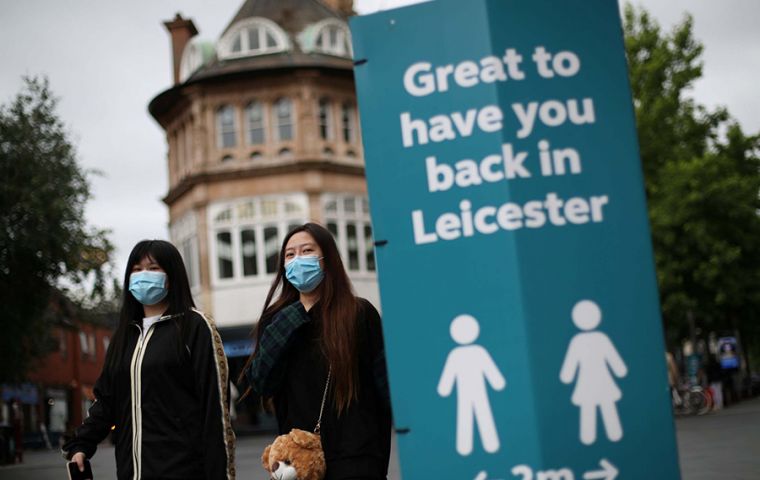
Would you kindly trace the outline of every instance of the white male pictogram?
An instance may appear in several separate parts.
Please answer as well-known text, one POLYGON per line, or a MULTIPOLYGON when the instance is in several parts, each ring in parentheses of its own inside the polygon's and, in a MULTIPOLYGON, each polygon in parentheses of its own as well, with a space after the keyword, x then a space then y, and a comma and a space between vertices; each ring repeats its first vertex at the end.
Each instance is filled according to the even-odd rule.
POLYGON ((499 451, 500 444, 486 386, 486 382, 497 391, 505 387, 506 381, 486 349, 482 346, 473 344, 478 337, 480 328, 476 319, 469 315, 459 315, 450 324, 450 335, 460 346, 454 348, 448 355, 437 389, 438 394, 443 397, 451 395, 455 383, 457 388, 457 414, 456 449, 459 454, 465 456, 470 454, 473 449, 474 425, 476 423, 485 452, 492 453, 499 451))

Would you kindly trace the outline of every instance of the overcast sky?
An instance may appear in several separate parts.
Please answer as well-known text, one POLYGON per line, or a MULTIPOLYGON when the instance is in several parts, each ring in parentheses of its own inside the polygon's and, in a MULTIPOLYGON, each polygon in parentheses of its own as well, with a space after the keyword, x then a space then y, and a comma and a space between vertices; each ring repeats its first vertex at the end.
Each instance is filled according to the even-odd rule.
MULTIPOLYGON (((0 102, 7 103, 21 88, 23 75, 48 75, 52 90, 60 99, 58 112, 70 131, 78 152, 78 158, 85 168, 101 170, 104 175, 91 177, 94 197, 86 208, 89 224, 112 230, 112 239, 117 247, 116 270, 120 276, 131 247, 142 238, 167 238, 168 210, 160 200, 168 189, 166 156, 167 148, 162 130, 147 112, 147 104, 155 95, 171 86, 170 39, 162 24, 177 12, 193 19, 202 38, 216 40, 244 0, 134 0, 127 2, 84 0, 0 0, 0 102)), ((748 133, 760 133, 760 105, 757 87, 760 74, 760 0, 645 0, 634 3, 646 7, 667 30, 688 11, 695 17, 695 37, 705 44, 704 77, 694 86, 693 97, 709 107, 724 105, 748 133)), ((357 0, 354 7, 362 14, 419 2, 412 0, 357 0)))

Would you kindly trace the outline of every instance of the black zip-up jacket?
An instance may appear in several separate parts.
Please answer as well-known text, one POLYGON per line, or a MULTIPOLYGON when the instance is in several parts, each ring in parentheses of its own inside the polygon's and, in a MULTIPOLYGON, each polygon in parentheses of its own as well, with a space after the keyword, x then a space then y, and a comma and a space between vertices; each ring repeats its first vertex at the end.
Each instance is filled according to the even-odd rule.
POLYGON ((89 459, 113 427, 118 480, 147 480, 170 479, 195 480, 231 480, 235 479, 234 460, 234 438, 229 415, 229 374, 221 340, 212 320, 196 309, 180 315, 164 316, 143 333, 141 323, 130 324, 127 331, 128 351, 116 369, 104 368, 94 387, 96 400, 89 411, 89 416, 75 432, 75 436, 63 446, 63 455, 69 459, 77 452, 83 452, 89 459), (182 322, 182 339, 178 322, 182 322))

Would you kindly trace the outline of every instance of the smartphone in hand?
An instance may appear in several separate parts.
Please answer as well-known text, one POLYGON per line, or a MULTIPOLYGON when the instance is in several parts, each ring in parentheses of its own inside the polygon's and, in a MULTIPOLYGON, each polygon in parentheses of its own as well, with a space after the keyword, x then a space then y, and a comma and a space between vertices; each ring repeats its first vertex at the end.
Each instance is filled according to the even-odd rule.
POLYGON ((84 462, 84 471, 80 471, 78 466, 76 462, 72 461, 67 463, 67 467, 68 475, 69 480, 94 480, 90 463, 87 459, 84 462))

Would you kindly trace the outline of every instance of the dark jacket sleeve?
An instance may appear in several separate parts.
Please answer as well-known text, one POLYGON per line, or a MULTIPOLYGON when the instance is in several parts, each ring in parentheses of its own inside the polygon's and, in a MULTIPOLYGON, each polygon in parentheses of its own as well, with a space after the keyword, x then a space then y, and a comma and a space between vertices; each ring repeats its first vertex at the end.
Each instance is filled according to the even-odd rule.
POLYGON ((234 455, 234 433, 231 426, 229 411, 230 402, 229 393, 229 371, 221 339, 212 320, 203 314, 199 314, 199 321, 189 341, 190 359, 197 383, 198 396, 202 413, 202 430, 205 479, 225 479, 230 480, 235 478, 234 455))
POLYGON ((386 408, 390 409, 390 397, 384 341, 381 318, 378 312, 369 301, 362 299, 361 302, 367 332, 370 354, 372 365, 375 390, 382 403, 386 408))
POLYGON ((112 378, 109 368, 105 366, 93 389, 95 401, 89 410, 88 415, 81 426, 76 429, 73 437, 62 446, 62 455, 69 460, 75 453, 80 452, 84 453, 90 459, 96 451, 98 444, 104 440, 115 424, 114 415, 115 404, 112 378))
POLYGON ((287 350, 295 331, 307 322, 310 318, 299 301, 285 307, 269 319, 262 320, 258 345, 251 364, 246 374, 253 390, 261 396, 271 396, 276 392, 282 381, 285 369, 282 359, 287 350))

